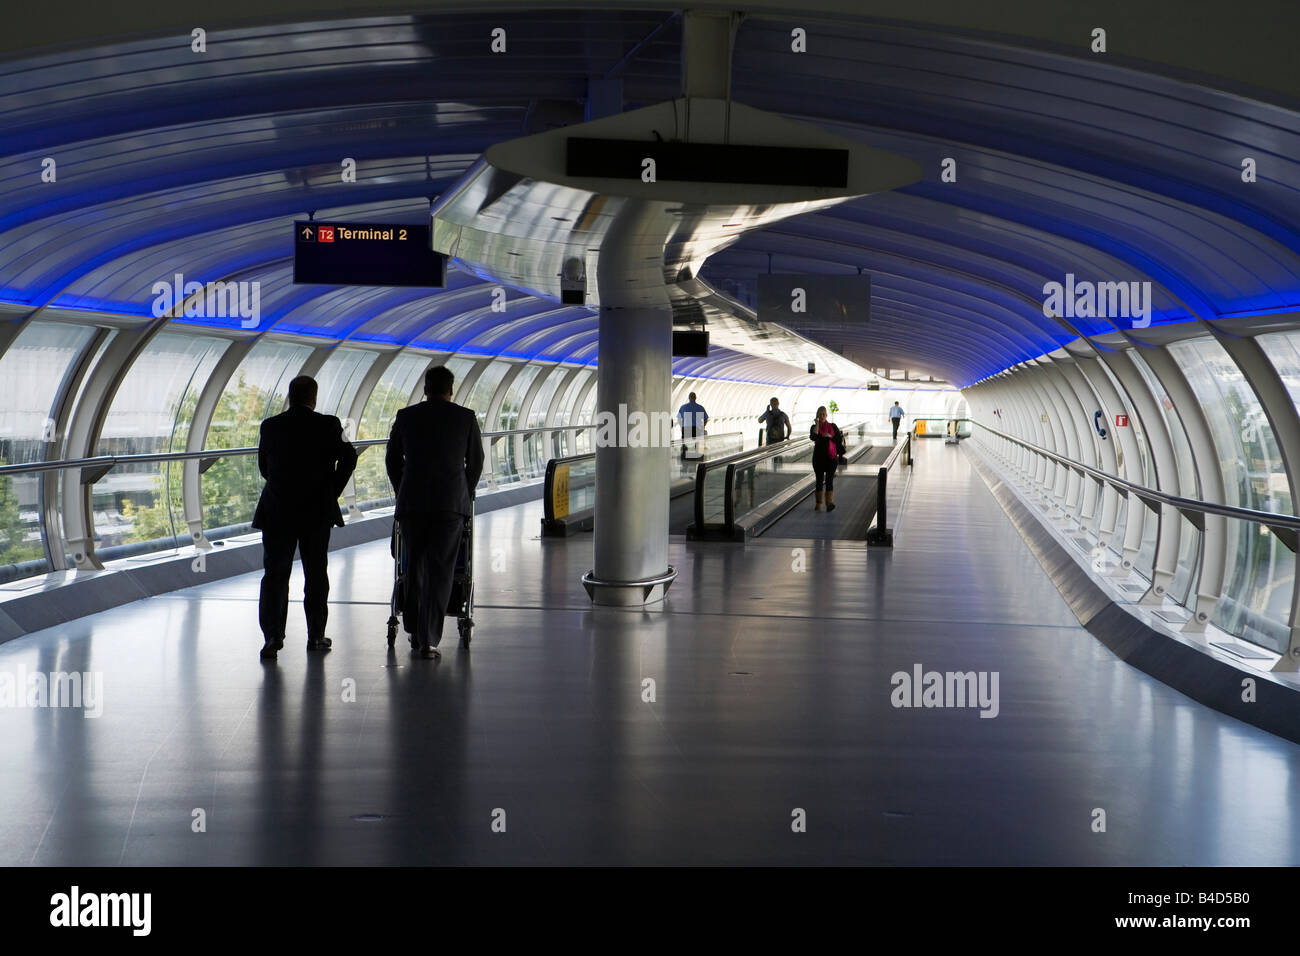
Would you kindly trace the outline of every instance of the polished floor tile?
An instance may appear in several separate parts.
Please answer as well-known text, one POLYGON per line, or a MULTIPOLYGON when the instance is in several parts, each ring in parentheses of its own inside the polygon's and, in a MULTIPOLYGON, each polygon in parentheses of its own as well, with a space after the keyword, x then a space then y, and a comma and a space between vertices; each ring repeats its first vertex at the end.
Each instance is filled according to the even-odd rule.
POLYGON ((331 554, 333 653, 308 657, 301 613, 291 613, 289 642, 274 666, 257 661, 256 574, 217 581, 96 615, 0 646, 0 673, 86 671, 103 679, 102 716, 69 709, 0 707, 0 860, 9 865, 491 863, 1293 864, 1300 861, 1300 747, 1207 709, 1120 662, 1080 627, 958 447, 922 442, 891 552, 826 540, 762 538, 743 545, 671 541, 671 559, 681 572, 661 611, 592 609, 578 580, 592 562, 592 538, 539 539, 540 503, 483 515, 477 536, 477 625, 471 650, 459 650, 449 627, 441 662, 416 661, 402 644, 390 655, 383 640, 392 570, 385 541, 331 554), (982 719, 979 707, 896 707, 894 674, 927 671, 998 674, 997 716, 982 719), (1092 831, 1097 809, 1105 810, 1106 832, 1092 831))

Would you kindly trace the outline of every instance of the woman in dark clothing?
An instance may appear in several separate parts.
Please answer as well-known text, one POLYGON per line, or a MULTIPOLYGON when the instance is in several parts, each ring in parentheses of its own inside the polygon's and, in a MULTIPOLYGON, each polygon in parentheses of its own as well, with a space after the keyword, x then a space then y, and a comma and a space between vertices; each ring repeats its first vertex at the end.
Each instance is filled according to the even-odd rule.
POLYGON ((828 512, 834 510, 833 477, 840 457, 844 451, 844 438, 838 426, 827 420, 827 411, 825 405, 817 408, 815 424, 811 425, 809 437, 814 443, 812 462, 816 478, 816 501, 815 510, 822 510, 824 500, 828 512))

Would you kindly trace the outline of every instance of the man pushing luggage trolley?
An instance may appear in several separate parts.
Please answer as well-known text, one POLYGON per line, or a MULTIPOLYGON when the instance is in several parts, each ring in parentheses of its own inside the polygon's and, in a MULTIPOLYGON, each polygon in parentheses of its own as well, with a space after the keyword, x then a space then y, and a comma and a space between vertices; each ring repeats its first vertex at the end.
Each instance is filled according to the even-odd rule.
POLYGON ((459 616, 462 647, 469 644, 473 596, 472 549, 473 496, 484 462, 481 433, 474 412, 451 401, 455 376, 443 365, 426 372, 424 401, 398 411, 387 446, 385 467, 397 495, 394 538, 395 580, 392 617, 389 622, 390 647, 396 636, 396 616, 400 609, 405 628, 411 635, 411 645, 423 657, 437 660, 445 617, 449 612, 459 616))

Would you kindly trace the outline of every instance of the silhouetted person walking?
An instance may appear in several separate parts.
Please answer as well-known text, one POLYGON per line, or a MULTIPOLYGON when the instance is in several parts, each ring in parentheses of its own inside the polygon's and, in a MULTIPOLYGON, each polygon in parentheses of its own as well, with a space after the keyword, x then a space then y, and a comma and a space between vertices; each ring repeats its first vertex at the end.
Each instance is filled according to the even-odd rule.
POLYGON ((682 457, 686 457, 688 446, 696 439, 704 435, 709 418, 705 408, 696 401, 696 393, 690 392, 688 402, 680 407, 677 416, 682 431, 683 445, 681 453, 682 457))
POLYGON ((891 421, 893 434, 893 439, 896 443, 899 427, 902 419, 904 415, 904 411, 898 402, 896 402, 890 409, 888 414, 891 421))
POLYGON ((481 433, 474 411, 451 402, 455 375, 443 365, 429 370, 425 378, 425 401, 398 411, 387 446, 386 470, 397 495, 396 515, 407 548, 408 568, 415 586, 415 626, 411 641, 424 657, 436 659, 454 576, 457 553, 465 521, 472 516, 472 499, 484 462, 481 433))
POLYGON ((816 499, 815 510, 821 510, 824 502, 828 512, 835 509, 833 484, 834 474, 845 448, 844 440, 841 430, 834 423, 827 420, 827 410, 825 406, 819 406, 816 412, 816 419, 810 430, 809 438, 814 442, 812 461, 816 479, 816 499))
POLYGON ((314 412, 318 384, 309 376, 299 376, 289 383, 288 410, 261 423, 258 457, 259 470, 266 481, 251 526, 262 531, 264 563, 259 602, 259 621, 264 637, 261 659, 274 660, 285 640, 289 584, 295 548, 299 553, 305 578, 304 607, 307 622, 308 650, 328 650, 332 642, 325 635, 329 587, 327 557, 331 527, 343 525, 338 499, 355 467, 358 453, 344 437, 339 418, 314 412))

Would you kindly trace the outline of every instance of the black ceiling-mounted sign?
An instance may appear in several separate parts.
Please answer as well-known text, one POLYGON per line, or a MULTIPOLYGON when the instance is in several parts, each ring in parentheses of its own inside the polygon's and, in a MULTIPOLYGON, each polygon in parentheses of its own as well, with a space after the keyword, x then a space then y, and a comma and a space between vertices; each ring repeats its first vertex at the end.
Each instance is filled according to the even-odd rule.
POLYGON ((841 149, 623 140, 570 137, 567 142, 566 176, 641 180, 646 169, 645 160, 654 159, 654 181, 732 183, 752 185, 770 185, 843 188, 847 187, 848 151, 841 149))
POLYGON ((672 355, 676 357, 707 357, 709 353, 709 332, 705 330, 676 330, 672 331, 672 355))
POLYGON ((445 287, 446 278, 446 257, 430 248, 430 226, 383 223, 296 221, 294 225, 294 283, 369 286, 445 287))
POLYGON ((759 274, 758 279, 758 319, 762 322, 774 322, 792 329, 817 329, 846 330, 863 326, 869 321, 871 292, 870 275, 825 275, 759 274))

